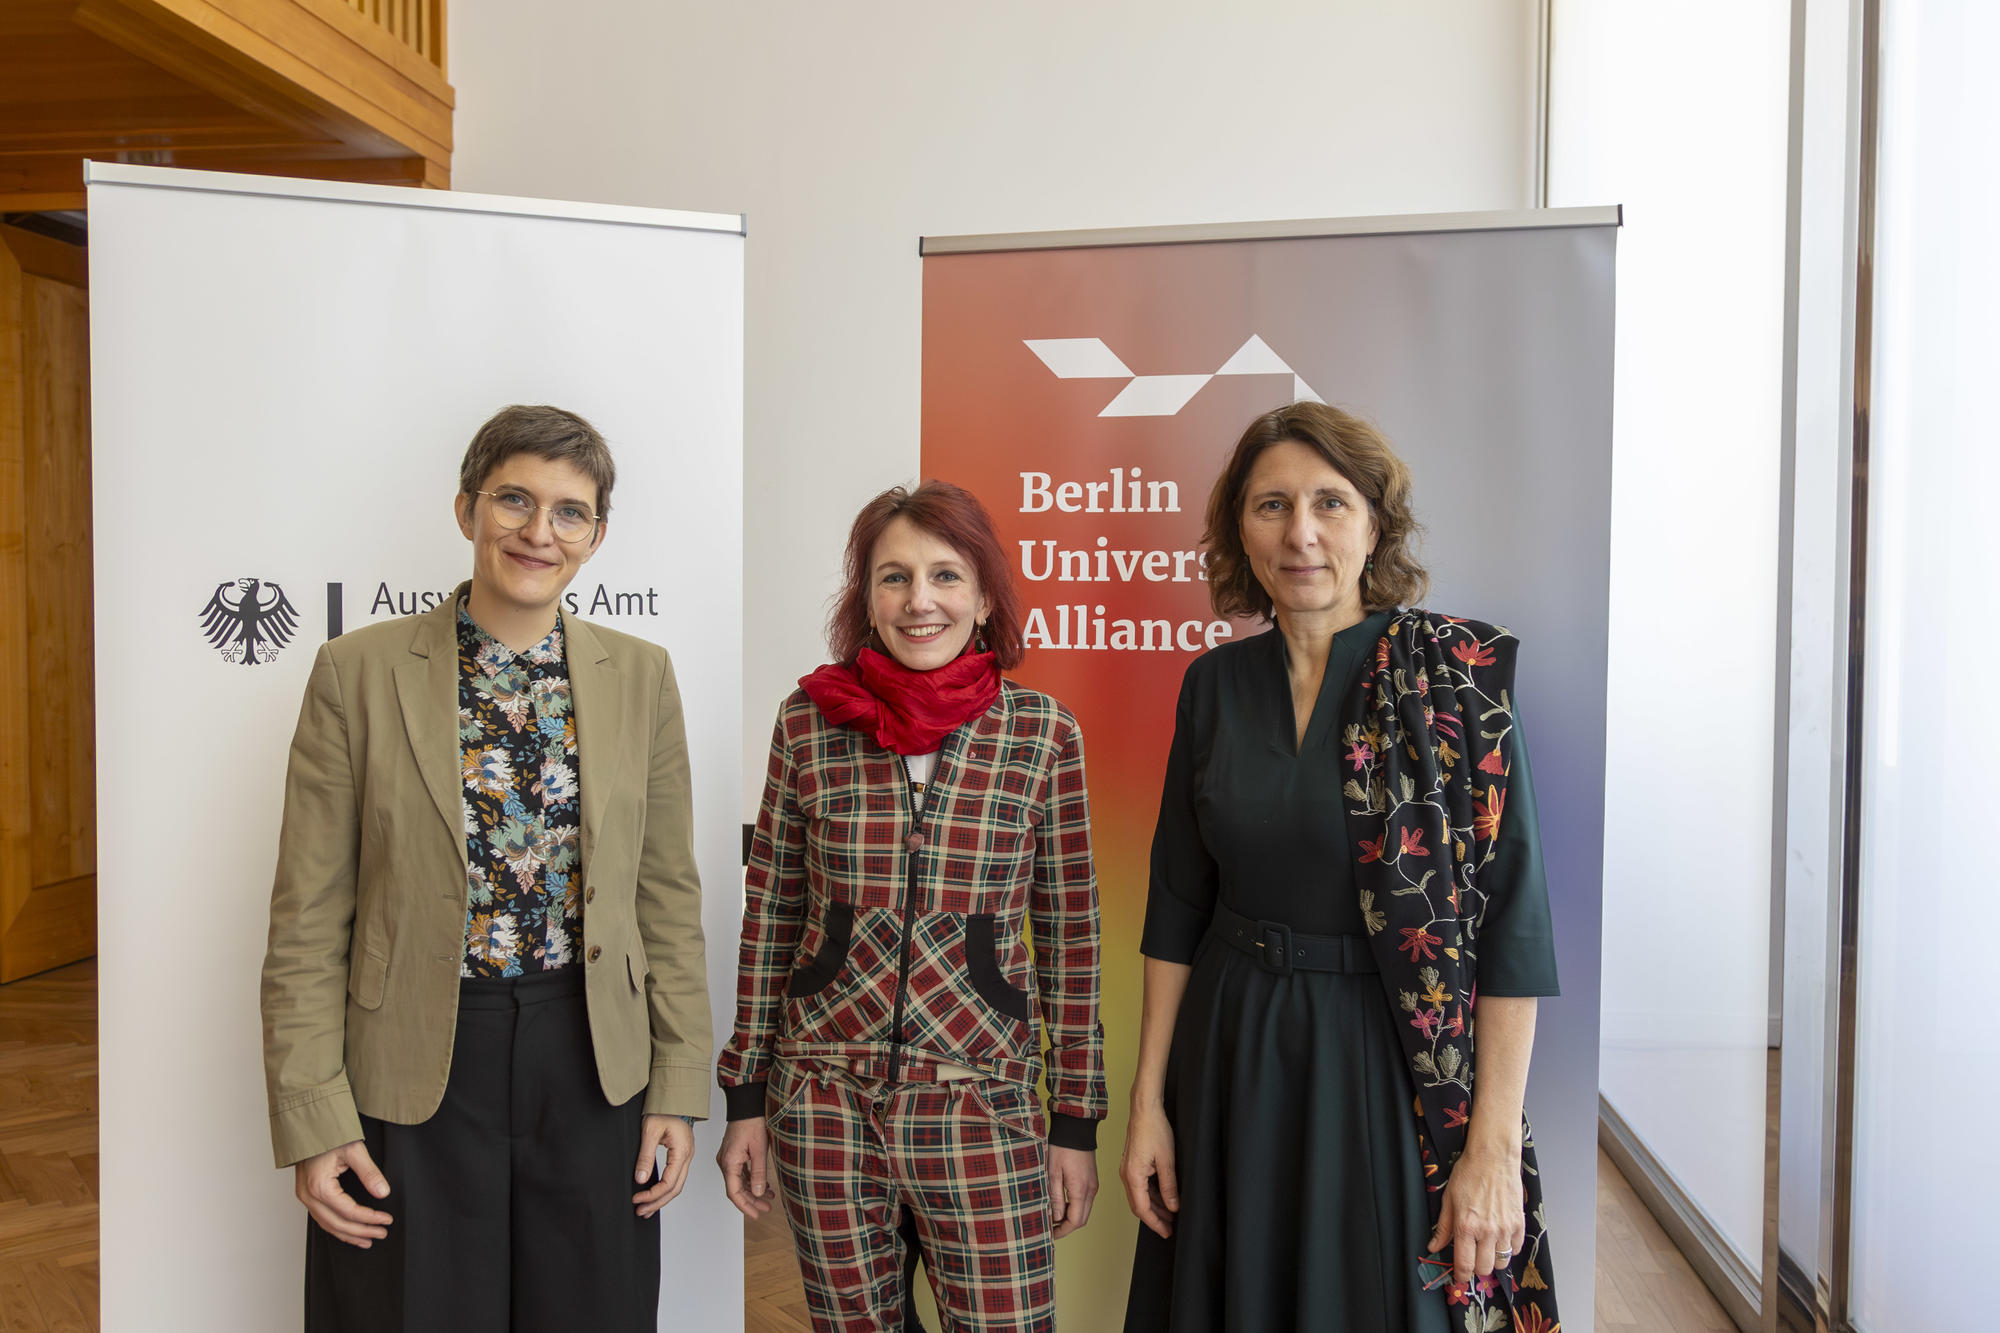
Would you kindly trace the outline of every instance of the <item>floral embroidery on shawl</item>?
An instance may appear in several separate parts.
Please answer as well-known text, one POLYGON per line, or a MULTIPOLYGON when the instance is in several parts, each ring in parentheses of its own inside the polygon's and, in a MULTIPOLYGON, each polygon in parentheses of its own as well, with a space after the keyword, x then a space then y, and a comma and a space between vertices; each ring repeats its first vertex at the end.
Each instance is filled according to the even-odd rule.
MULTIPOLYGON (((1359 901, 1412 1075, 1427 1196, 1434 1227, 1449 1173, 1465 1146, 1473 1096, 1479 929, 1487 908, 1479 874, 1493 857, 1504 811, 1514 742, 1513 671, 1518 640, 1502 628, 1419 610, 1400 612, 1376 646, 1373 662, 1343 718, 1342 746, 1351 772, 1343 787, 1357 846, 1359 901)), ((1543 1201, 1532 1134, 1524 1119, 1522 1157, 1527 1239, 1508 1266, 1463 1288, 1452 1285, 1449 1251, 1417 1259, 1426 1291, 1441 1288, 1468 1333, 1559 1331, 1543 1201)))

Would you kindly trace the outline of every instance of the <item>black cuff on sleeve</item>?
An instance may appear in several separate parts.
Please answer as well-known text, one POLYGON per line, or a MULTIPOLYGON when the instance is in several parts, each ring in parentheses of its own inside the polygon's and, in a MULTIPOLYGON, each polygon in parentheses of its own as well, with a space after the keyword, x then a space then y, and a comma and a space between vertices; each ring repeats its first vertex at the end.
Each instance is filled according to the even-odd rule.
POLYGON ((1085 1151, 1095 1151, 1099 1121, 1055 1112, 1049 1118, 1047 1141, 1050 1146, 1085 1151))
POLYGON ((758 1082, 723 1088, 725 1100, 726 1118, 729 1122, 763 1117, 766 1109, 767 1081, 758 1082))
POLYGON ((1213 918, 1213 903, 1204 909, 1192 906, 1166 891, 1156 890, 1149 895, 1142 934, 1141 951, 1144 956, 1175 963, 1190 964, 1213 918))

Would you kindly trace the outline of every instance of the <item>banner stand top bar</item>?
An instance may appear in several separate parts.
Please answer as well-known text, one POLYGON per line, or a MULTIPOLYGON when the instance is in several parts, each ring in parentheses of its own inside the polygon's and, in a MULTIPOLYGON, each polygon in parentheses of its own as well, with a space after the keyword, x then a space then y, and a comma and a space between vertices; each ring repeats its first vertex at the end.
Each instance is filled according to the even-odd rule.
POLYGON ((920 238, 919 256, 1045 249, 1089 248, 1336 236, 1388 235, 1456 231, 1487 231, 1622 226, 1622 205, 1378 216, 1373 217, 1259 221, 952 236, 920 238))
POLYGON ((85 161, 85 185, 116 185, 369 204, 603 222, 628 225, 746 235, 746 216, 466 193, 395 185, 381 185, 85 161))

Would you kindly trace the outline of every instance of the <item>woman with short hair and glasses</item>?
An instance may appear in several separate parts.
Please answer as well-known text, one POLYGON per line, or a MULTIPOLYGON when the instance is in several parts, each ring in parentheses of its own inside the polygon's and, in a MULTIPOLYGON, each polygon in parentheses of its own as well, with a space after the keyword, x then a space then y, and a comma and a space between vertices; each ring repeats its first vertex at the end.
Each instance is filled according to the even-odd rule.
POLYGON ((454 512, 472 551, 472 577, 434 611, 353 631, 319 649, 292 747, 261 997, 273 1149, 309 1214, 305 1326, 309 1332, 653 1330, 661 1257, 657 1212, 681 1190, 693 1149, 691 1122, 707 1113, 710 1028, 682 711, 671 664, 661 647, 565 614, 562 594, 603 541, 615 472, 606 442, 581 416, 552 407, 510 406, 482 425, 464 456, 454 512))

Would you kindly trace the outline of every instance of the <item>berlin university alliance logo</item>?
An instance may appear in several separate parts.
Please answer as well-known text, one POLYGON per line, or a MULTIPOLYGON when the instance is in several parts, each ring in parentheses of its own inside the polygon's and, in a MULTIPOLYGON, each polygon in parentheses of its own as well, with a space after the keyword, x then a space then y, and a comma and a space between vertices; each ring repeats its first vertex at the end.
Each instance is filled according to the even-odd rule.
POLYGON ((1023 340, 1026 346, 1057 377, 1063 379, 1102 379, 1123 382, 1119 392, 1096 414, 1100 417, 1176 416, 1201 389, 1218 377, 1261 375, 1290 376, 1292 383, 1290 401, 1324 402, 1289 363, 1279 356, 1262 337, 1254 333, 1214 372, 1187 374, 1136 374, 1101 338, 1085 337, 1023 340))

